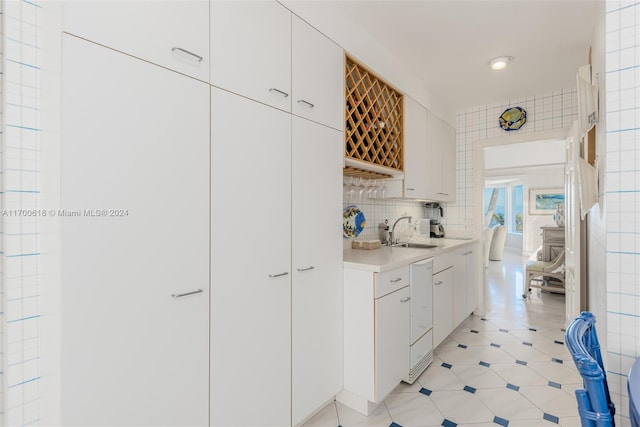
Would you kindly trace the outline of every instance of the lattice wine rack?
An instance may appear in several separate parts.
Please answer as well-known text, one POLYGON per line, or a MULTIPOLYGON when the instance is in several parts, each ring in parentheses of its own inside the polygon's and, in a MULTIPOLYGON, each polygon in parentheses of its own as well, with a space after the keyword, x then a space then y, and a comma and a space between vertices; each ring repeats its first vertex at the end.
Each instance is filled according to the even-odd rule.
MULTIPOLYGON (((392 169, 399 171, 403 171, 403 128, 402 95, 382 81, 366 69, 347 56, 346 65, 346 114, 345 157, 358 160, 392 169)), ((349 175, 355 175, 352 171, 349 175)))

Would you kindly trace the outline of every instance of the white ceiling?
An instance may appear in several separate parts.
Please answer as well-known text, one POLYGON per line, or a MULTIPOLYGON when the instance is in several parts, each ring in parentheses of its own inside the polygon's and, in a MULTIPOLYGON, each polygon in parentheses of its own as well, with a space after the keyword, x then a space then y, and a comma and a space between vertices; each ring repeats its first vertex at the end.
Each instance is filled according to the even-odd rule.
POLYGON ((575 77, 578 67, 587 63, 596 13, 596 0, 424 0, 351 1, 330 1, 362 27, 374 39, 423 80, 427 89, 433 96, 455 111, 468 107, 530 96, 575 86, 575 77), (491 58, 505 55, 516 57, 505 70, 493 71, 487 65, 491 58))

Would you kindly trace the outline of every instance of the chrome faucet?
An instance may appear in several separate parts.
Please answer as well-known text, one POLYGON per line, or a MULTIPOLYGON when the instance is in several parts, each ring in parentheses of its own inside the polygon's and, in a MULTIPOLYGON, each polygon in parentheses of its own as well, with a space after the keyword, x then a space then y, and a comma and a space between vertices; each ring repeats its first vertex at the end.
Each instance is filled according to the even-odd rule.
POLYGON ((397 244, 398 240, 395 236, 395 229, 398 222, 404 219, 407 219, 410 224, 413 217, 409 216, 402 216, 395 221, 392 227, 389 237, 389 245, 397 244))

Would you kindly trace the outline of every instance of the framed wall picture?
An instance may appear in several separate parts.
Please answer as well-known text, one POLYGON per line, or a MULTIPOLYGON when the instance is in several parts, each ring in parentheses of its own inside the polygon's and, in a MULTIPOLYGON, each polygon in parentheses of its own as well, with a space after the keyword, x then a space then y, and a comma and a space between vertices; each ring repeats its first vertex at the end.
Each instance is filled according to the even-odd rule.
POLYGON ((536 214, 554 214, 559 203, 564 203, 565 199, 564 190, 560 188, 558 189, 529 189, 529 214, 535 215, 536 214))

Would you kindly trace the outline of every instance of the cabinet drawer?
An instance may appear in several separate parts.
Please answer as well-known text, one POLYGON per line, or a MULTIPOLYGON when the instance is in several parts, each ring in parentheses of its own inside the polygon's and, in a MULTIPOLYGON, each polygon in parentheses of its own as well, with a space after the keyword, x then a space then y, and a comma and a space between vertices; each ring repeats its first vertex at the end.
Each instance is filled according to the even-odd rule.
POLYGON ((392 270, 375 274, 375 298, 379 298, 403 287, 409 285, 410 269, 408 265, 392 270))
POLYGON ((546 242, 564 242, 565 236, 565 228, 559 228, 556 229, 552 228, 544 228, 543 231, 543 240, 546 242))
POLYGON ((454 263, 455 253, 452 252, 434 257, 433 262, 433 273, 435 274, 448 268, 452 267, 454 263))

